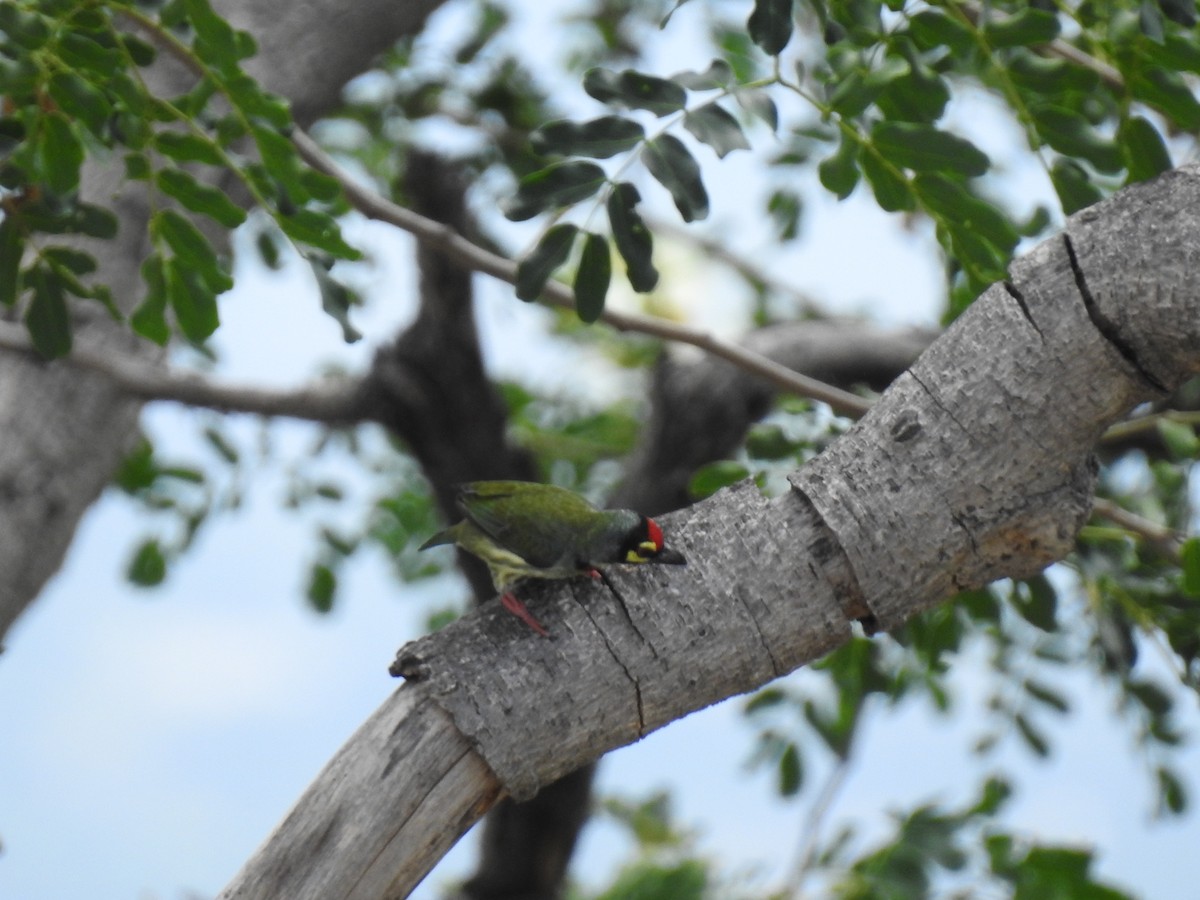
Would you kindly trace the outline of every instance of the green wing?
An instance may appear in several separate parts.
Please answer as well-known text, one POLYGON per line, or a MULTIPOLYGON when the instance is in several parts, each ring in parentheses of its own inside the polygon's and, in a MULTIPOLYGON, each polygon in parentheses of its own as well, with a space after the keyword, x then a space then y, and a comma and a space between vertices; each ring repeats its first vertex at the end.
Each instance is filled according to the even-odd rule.
POLYGON ((547 568, 567 562, 574 546, 599 512, 591 503, 573 492, 555 486, 513 481, 470 482, 460 486, 457 501, 468 518, 495 542, 538 568, 547 568))

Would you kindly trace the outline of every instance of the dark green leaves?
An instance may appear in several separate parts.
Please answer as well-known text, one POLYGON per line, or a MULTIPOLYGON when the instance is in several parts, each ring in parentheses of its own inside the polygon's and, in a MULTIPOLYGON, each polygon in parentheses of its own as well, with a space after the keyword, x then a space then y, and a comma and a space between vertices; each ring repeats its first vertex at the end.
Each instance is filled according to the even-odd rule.
POLYGON ((586 233, 582 253, 574 284, 577 312, 581 320, 587 323, 595 322, 603 311, 605 300, 610 283, 612 266, 610 249, 606 240, 601 235, 586 233))
POLYGON ((708 197, 702 182, 698 165, 680 140, 669 134, 663 134, 646 144, 645 159, 647 169, 669 192, 683 220, 689 222, 705 218, 709 211, 708 197))
POLYGON ((891 164, 919 172, 953 172, 966 176, 980 176, 987 172, 990 164, 988 157, 969 141, 926 124, 910 122, 880 121, 872 128, 871 137, 876 147, 891 164))
POLYGON ((573 224, 560 224, 549 229, 542 237, 532 252, 527 255, 518 265, 515 283, 516 293, 519 298, 526 301, 534 301, 541 293, 547 280, 553 272, 567 260, 579 229, 573 224))
POLYGON ((512 221, 524 221, 542 212, 569 205, 592 196, 606 180, 606 174, 600 166, 590 162, 575 160, 557 164, 533 173, 521 179, 515 196, 504 213, 512 221))
POLYGON ((515 282, 517 297, 527 301, 535 300, 542 292, 549 277, 567 261, 579 235, 583 233, 583 246, 574 281, 576 308, 581 320, 588 323, 596 321, 602 313, 611 277, 611 257, 607 242, 601 235, 581 231, 576 225, 560 224, 549 229, 530 253, 519 263, 515 282))
POLYGON ((37 134, 36 159, 50 189, 57 193, 73 192, 78 186, 81 168, 85 154, 83 145, 67 118, 59 113, 51 113, 43 118, 37 134))
POLYGON ((10 216, 0 220, 0 306, 11 307, 16 301, 20 276, 20 265, 24 249, 24 241, 16 221, 10 216))
POLYGON ((1151 178, 1171 168, 1172 164, 1171 158, 1162 136, 1152 123, 1140 116, 1132 116, 1122 121, 1117 138, 1123 161, 1128 173, 1126 181, 1130 183, 1151 178))
POLYGON ((1056 13, 1034 8, 1027 8, 1011 16, 995 15, 990 16, 984 25, 983 34, 988 43, 994 48, 1035 45, 1048 43, 1058 37, 1060 29, 1056 13))
POLYGON ((583 85, 586 92, 595 99, 605 103, 618 102, 635 109, 644 109, 661 116, 681 110, 686 102, 686 92, 683 87, 671 80, 656 77, 629 69, 619 73, 603 68, 593 68, 585 74, 583 85))
POLYGON ((618 250, 627 267, 627 277, 634 290, 640 292, 648 292, 656 286, 659 275, 652 263, 652 236, 635 208, 641 197, 636 188, 631 183, 623 182, 615 185, 608 199, 607 208, 612 234, 618 250))
POLYGON ((789 42, 793 29, 792 0, 755 0, 754 8, 747 22, 748 31, 752 40, 767 53, 773 56, 779 54, 789 42))
POLYGON ((129 581, 136 585, 143 587, 152 587, 162 583, 166 575, 166 559, 160 544, 156 539, 147 539, 138 548, 129 564, 126 575, 129 581))
POLYGON ((72 342, 68 309, 62 283, 50 272, 40 266, 34 268, 30 274, 30 285, 32 289, 32 297, 25 314, 24 320, 35 348, 40 355, 50 359, 64 356, 70 351, 72 342))
POLYGON ((644 130, 639 123, 617 116, 605 116, 588 122, 578 123, 567 120, 552 122, 536 130, 530 138, 534 148, 540 153, 587 156, 594 158, 608 158, 618 153, 632 149, 644 136, 644 130))
POLYGON ((710 146, 722 158, 730 152, 739 149, 749 149, 750 145, 736 119, 717 103, 713 102, 687 112, 684 119, 684 127, 697 139, 710 146))
POLYGON ((858 141, 844 134, 837 151, 831 156, 822 161, 818 167, 818 175, 823 186, 842 200, 849 196, 857 185, 859 177, 858 160, 859 145, 858 141))
POLYGON ((184 170, 173 168, 165 168, 158 171, 155 181, 160 190, 179 201, 187 209, 207 216, 227 228, 235 228, 244 222, 246 217, 245 211, 230 200, 228 194, 209 185, 201 183, 184 170))

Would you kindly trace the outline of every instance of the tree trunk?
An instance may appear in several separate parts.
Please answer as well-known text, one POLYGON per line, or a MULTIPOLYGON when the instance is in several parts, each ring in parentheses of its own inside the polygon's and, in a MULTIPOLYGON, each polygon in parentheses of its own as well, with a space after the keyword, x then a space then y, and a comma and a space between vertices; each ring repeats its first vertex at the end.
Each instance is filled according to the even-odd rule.
POLYGON ((695 709, 764 684, 839 645, 857 618, 872 628, 891 628, 957 592, 1003 577, 1027 577, 1068 553, 1090 507, 1094 475, 1093 448, 1103 430, 1137 404, 1160 397, 1200 369, 1200 300, 1193 282, 1200 256, 1200 168, 1193 165, 1131 189, 1070 219, 1064 232, 1013 265, 1011 281, 994 285, 926 352, 852 431, 791 478, 792 491, 770 502, 745 484, 664 520, 668 541, 688 555, 687 567, 612 567, 611 590, 588 581, 548 584, 529 592, 552 639, 541 639, 496 607, 486 608, 401 649, 392 671, 408 680, 359 730, 225 891, 222 898, 404 897, 458 835, 501 796, 527 797, 543 785, 695 709))

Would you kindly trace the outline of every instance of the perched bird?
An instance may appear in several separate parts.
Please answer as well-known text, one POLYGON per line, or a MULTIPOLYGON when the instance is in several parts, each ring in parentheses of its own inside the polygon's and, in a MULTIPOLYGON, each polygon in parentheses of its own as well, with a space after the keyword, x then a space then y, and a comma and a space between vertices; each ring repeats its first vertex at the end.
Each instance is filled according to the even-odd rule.
POLYGON ((456 501, 466 518, 429 538, 419 549, 453 543, 487 563, 495 589, 501 594, 502 605, 541 636, 549 634, 510 589, 524 578, 563 579, 586 574, 596 578, 602 577, 596 566, 611 563, 685 563, 683 555, 665 547, 661 528, 653 520, 630 509, 601 510, 576 493, 556 486, 520 481, 483 481, 459 485, 456 501))

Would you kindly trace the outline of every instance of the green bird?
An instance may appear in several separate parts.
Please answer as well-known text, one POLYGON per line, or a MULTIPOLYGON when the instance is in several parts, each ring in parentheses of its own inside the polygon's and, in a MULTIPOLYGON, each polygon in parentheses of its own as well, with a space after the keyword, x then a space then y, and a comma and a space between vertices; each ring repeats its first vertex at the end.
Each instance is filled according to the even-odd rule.
POLYGON ((482 481, 458 485, 456 501, 466 518, 429 538, 419 549, 453 543, 486 562, 503 606, 544 638, 549 634, 510 589, 525 578, 562 579, 585 575, 602 578, 597 566, 612 563, 647 563, 684 564, 683 555, 665 547, 662 530, 654 520, 629 509, 601 510, 574 492, 556 486, 520 481, 482 481))

